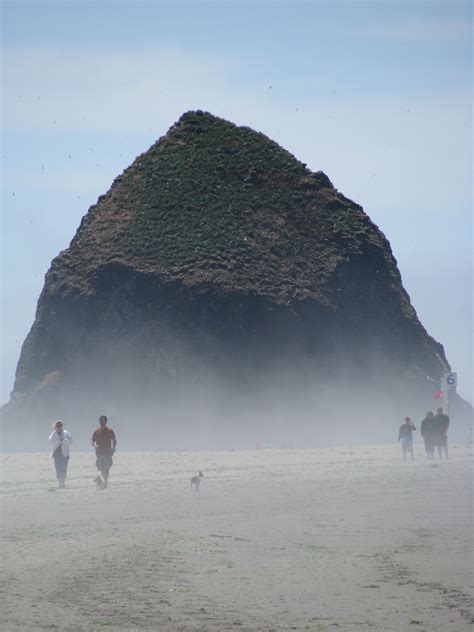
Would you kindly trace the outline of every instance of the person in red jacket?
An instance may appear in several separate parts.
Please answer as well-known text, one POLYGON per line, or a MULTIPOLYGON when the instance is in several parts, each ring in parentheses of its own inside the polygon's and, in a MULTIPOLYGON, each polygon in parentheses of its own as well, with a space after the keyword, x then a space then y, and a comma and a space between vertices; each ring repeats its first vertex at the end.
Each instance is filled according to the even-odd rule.
POLYGON ((107 487, 110 469, 113 464, 112 456, 115 453, 117 442, 115 434, 113 430, 107 426, 107 417, 103 415, 99 417, 99 427, 94 432, 92 436, 92 445, 95 449, 96 453, 96 466, 100 473, 97 480, 98 486, 103 489, 107 487), (102 473, 103 480, 99 478, 102 473))

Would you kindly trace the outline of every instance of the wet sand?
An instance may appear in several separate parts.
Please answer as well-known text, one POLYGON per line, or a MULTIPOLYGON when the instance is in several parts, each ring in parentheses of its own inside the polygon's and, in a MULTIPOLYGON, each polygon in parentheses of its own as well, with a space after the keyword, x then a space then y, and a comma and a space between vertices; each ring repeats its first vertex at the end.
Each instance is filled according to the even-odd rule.
POLYGON ((92 481, 95 474, 93 453, 72 453, 66 490, 56 490, 52 463, 46 454, 2 455, 2 630, 127 631, 281 631, 285 630, 338 631, 473 631, 472 454, 470 447, 452 447, 450 461, 427 461, 420 445, 416 447, 416 461, 403 463, 398 445, 311 450, 272 450, 172 453, 117 453, 108 491, 97 491, 92 481), (200 468, 205 475, 199 492, 191 492, 188 481, 200 468))

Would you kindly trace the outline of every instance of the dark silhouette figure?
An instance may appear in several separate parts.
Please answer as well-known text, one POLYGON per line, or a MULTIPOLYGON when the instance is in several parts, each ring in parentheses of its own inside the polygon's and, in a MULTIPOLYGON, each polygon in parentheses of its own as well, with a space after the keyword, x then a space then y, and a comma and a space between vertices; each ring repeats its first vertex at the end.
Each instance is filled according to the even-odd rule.
POLYGON ((434 419, 434 414, 430 411, 423 420, 421 424, 420 431, 422 436, 424 440, 426 453, 429 459, 433 459, 434 457, 435 438, 436 432, 436 425, 434 419))
POLYGON ((449 416, 443 413, 443 408, 437 408, 437 414, 434 418, 435 428, 435 440, 434 445, 438 448, 439 458, 442 459, 442 454, 444 450, 446 460, 448 457, 448 442, 447 433, 450 423, 449 416))
POLYGON ((404 423, 400 426, 399 431, 398 441, 402 440, 403 459, 406 460, 406 453, 409 452, 412 460, 414 460, 413 447, 413 439, 412 432, 417 429, 409 417, 406 417, 404 423))

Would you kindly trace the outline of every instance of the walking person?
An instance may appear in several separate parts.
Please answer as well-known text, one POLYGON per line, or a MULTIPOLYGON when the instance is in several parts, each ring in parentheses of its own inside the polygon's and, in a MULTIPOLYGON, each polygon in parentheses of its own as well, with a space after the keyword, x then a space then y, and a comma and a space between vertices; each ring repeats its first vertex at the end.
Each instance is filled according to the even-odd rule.
POLYGON ((108 421, 106 415, 99 416, 99 427, 94 432, 92 436, 92 445, 95 449, 96 453, 96 466, 99 471, 99 475, 96 480, 98 488, 105 489, 108 483, 110 469, 113 465, 113 461, 112 457, 115 452, 117 443, 115 434, 113 430, 106 425, 108 421), (100 477, 101 473, 102 479, 100 477))
POLYGON ((435 437, 436 433, 436 425, 434 419, 434 414, 430 411, 423 420, 421 424, 420 431, 425 443, 425 450, 429 460, 434 458, 435 437))
POLYGON ((54 461, 57 479, 59 488, 65 488, 65 482, 67 475, 67 470, 70 454, 70 446, 72 442, 72 436, 68 431, 64 429, 62 421, 58 420, 53 424, 53 431, 48 439, 52 445, 52 451, 51 456, 54 461))
POLYGON ((450 420, 448 415, 444 414, 443 408, 437 408, 437 414, 434 418, 435 430, 435 444, 438 449, 439 457, 442 460, 442 453, 444 450, 446 461, 448 458, 448 443, 447 432, 450 424, 450 420))
POLYGON ((400 426, 399 431, 398 441, 402 440, 403 459, 406 460, 406 453, 409 452, 412 460, 414 460, 413 447, 413 437, 412 432, 417 429, 411 420, 410 417, 406 417, 404 423, 400 426))

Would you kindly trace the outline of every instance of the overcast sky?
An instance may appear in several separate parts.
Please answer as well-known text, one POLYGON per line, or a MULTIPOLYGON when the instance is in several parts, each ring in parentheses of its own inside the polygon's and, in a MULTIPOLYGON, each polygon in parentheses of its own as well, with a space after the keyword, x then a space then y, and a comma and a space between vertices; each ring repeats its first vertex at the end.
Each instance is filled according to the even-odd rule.
POLYGON ((428 332, 444 345, 452 367, 459 372, 459 392, 472 402, 472 169, 471 68, 472 18, 470 2, 391 1, 359 2, 235 2, 189 3, 93 1, 29 2, 2 2, 2 369, 1 402, 8 399, 21 346, 34 318, 36 303, 52 258, 69 245, 82 217, 118 174, 171 126, 185 110, 202 109, 266 133, 314 170, 323 169, 338 189, 361 205, 388 237, 412 302, 428 332))

